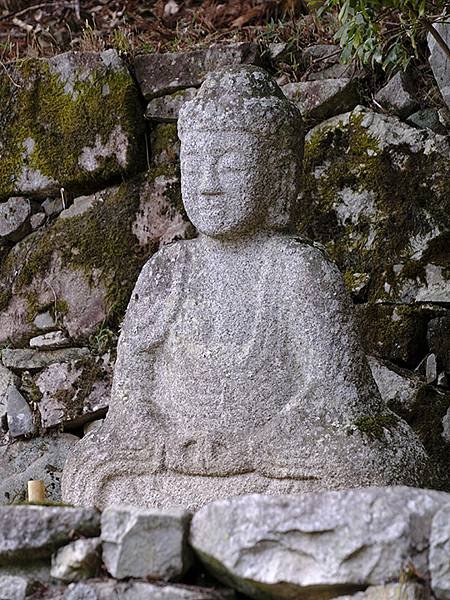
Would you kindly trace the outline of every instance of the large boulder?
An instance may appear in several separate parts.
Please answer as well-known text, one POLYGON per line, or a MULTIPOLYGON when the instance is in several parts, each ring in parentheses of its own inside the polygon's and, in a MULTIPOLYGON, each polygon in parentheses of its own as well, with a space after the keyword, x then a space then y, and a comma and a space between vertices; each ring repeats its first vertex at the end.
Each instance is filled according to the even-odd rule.
POLYGON ((391 487, 305 494, 301 496, 284 496, 276 497, 257 495, 244 496, 215 502, 204 507, 194 515, 191 530, 191 544, 208 570, 220 580, 254 599, 329 598, 362 590, 369 586, 402 579, 406 569, 413 569, 425 579, 428 575, 428 545, 432 519, 436 512, 450 500, 450 495, 446 493, 402 487, 391 487))
POLYGON ((181 207, 178 176, 175 167, 161 164, 150 171, 118 186, 106 189, 91 196, 78 198, 72 206, 61 213, 54 223, 33 233, 14 246, 0 265, 0 343, 8 341, 18 345, 26 344, 30 338, 40 333, 35 321, 38 315, 49 312, 54 321, 76 342, 86 340, 106 323, 117 325, 124 313, 134 284, 144 262, 160 245, 188 235, 188 224, 181 207))
POLYGON ((407 302, 450 302, 449 266, 450 262, 449 238, 450 222, 450 143, 447 139, 428 130, 417 130, 391 117, 358 108, 352 112, 333 118, 319 125, 309 132, 305 146, 305 176, 298 214, 298 230, 325 245, 332 259, 336 261, 348 283, 363 273, 369 276, 367 295, 370 301, 407 302))
POLYGON ((432 589, 436 597, 440 600, 448 600, 450 597, 450 503, 437 512, 432 522, 430 545, 430 553, 429 564, 432 589))
POLYGON ((60 188, 82 192, 93 190, 115 178, 143 167, 145 158, 144 123, 139 91, 125 64, 113 49, 102 52, 70 52, 47 58, 18 61, 0 72, 0 96, 2 135, 0 146, 0 199, 16 195, 46 196, 60 193, 60 188))

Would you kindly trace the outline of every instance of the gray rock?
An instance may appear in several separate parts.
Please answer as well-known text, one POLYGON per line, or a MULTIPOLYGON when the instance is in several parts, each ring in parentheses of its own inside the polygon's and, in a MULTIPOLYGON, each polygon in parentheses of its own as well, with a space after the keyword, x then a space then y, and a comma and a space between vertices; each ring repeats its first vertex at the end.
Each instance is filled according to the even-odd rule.
POLYGON ((87 579, 96 576, 101 564, 101 538, 90 538, 88 539, 80 539, 60 548, 52 557, 50 574, 54 578, 63 581, 67 583, 87 579))
POLYGON ((178 123, 181 142, 181 167, 183 199, 188 217, 200 233, 199 238, 163 247, 144 267, 134 290, 121 331, 109 412, 101 428, 82 439, 64 469, 64 498, 74 504, 93 503, 99 508, 120 502, 152 507, 196 507, 214 499, 253 491, 281 494, 344 487, 421 482, 428 469, 424 450, 410 428, 386 409, 373 380, 354 327, 352 309, 339 272, 320 249, 286 232, 298 188, 301 119, 297 108, 289 102, 266 72, 256 67, 243 67, 210 74, 194 100, 184 105, 178 123), (375 424, 376 436, 367 424, 375 424))
POLYGON ((418 108, 418 104, 413 95, 413 83, 411 77, 406 72, 398 72, 392 77, 384 87, 379 90, 375 96, 375 100, 383 107, 395 114, 404 119, 410 115, 418 108))
POLYGON ((431 352, 436 355, 439 367, 440 368, 450 373, 450 315, 446 315, 444 316, 430 320, 428 324, 427 339, 430 351, 431 352))
POLYGON ((61 348, 65 348, 70 346, 70 341, 65 334, 61 331, 53 331, 35 337, 30 340, 30 347, 35 349, 42 350, 52 350, 61 348))
POLYGON ((21 197, 12 197, 7 201, 0 204, 0 241, 8 241, 17 242, 30 232, 31 228, 30 224, 31 208, 29 199, 21 197))
POLYGON ((63 467, 70 449, 79 438, 68 433, 27 440, 18 440, 11 444, 0 446, 0 472, 2 476, 0 483, 0 504, 8 504, 26 499, 27 481, 32 480, 43 480, 46 488, 46 497, 50 500, 61 501, 61 492, 60 481, 63 467))
POLYGON ((436 133, 442 135, 446 135, 448 131, 445 122, 441 119, 439 111, 432 108, 420 110, 410 115, 406 120, 409 124, 422 129, 430 129, 436 133))
POLYGON ((61 197, 57 197, 55 198, 48 198, 42 202, 42 207, 44 210, 47 217, 52 217, 56 216, 61 213, 65 209, 63 201, 61 197))
POLYGON ((187 539, 190 515, 183 511, 162 511, 148 510, 127 506, 113 506, 104 510, 101 519, 101 537, 103 545, 103 561, 109 573, 114 577, 120 579, 131 577, 167 580, 180 579, 189 566, 190 558, 187 546, 187 539))
POLYGON ((104 357, 87 356, 79 360, 61 363, 55 363, 45 368, 34 380, 36 388, 42 396, 38 404, 42 427, 53 427, 59 425, 74 427, 79 427, 86 422, 104 415, 108 407, 112 376, 112 365, 108 356, 104 357))
POLYGON ((25 67, 19 60, 1 71, 0 77, 5 96, 15 100, 2 111, 2 174, 0 190, 0 199, 21 195, 52 199, 43 206, 48 215, 53 215, 62 210, 61 188, 76 189, 89 194, 93 187, 100 187, 125 173, 132 173, 144 167, 145 155, 144 121, 139 92, 126 66, 114 49, 103 52, 68 52, 48 58, 29 59, 25 67))
POLYGON ((7 421, 9 434, 13 437, 18 437, 33 434, 36 428, 33 417, 33 414, 30 407, 25 399, 19 391, 14 385, 10 385, 7 394, 7 421))
POLYGON ((19 372, 24 370, 35 371, 46 367, 52 364, 60 362, 68 362, 72 360, 78 360, 89 355, 89 350, 86 348, 67 348, 63 349, 46 351, 40 351, 33 349, 5 349, 2 353, 2 361, 4 366, 11 369, 19 372))
POLYGON ((439 600, 443 599, 448 600, 450 597, 450 503, 436 513, 432 523, 431 531, 429 557, 429 568, 431 576, 431 586, 435 595, 439 600))
POLYGON ((184 103, 192 99, 197 92, 197 88, 186 88, 188 89, 178 91, 173 94, 155 98, 149 101, 146 109, 145 116, 148 119, 159 122, 177 122, 179 112, 184 103))
POLYGON ((19 378, 15 375, 10 370, 6 368, 0 363, 0 419, 6 415, 7 409, 8 393, 10 386, 19 386, 19 378))
POLYGON ((389 365, 373 356, 369 356, 368 359, 372 374, 379 390, 383 400, 390 408, 399 407, 404 411, 408 412, 412 410, 416 402, 417 396, 424 388, 424 383, 419 377, 412 374, 389 363, 389 365))
POLYGON ((231 600, 235 597, 227 593, 223 593, 212 589, 181 585, 150 583, 146 582, 132 581, 124 583, 109 580, 109 581, 88 582, 84 583, 71 584, 68 588, 64 596, 64 600, 111 600, 111 598, 119 598, 121 600, 231 600))
POLYGON ((425 580, 428 575, 428 545, 432 519, 435 513, 449 501, 450 495, 445 493, 402 487, 392 487, 306 494, 302 496, 273 497, 253 495, 214 502, 204 507, 193 516, 190 543, 206 567, 220 580, 253 598, 331 597, 356 592, 370 586, 398 580, 410 564, 425 580))
POLYGON ((49 311, 41 313, 36 316, 33 322, 36 328, 42 331, 48 331, 53 329, 57 326, 54 318, 49 311))
POLYGON ((31 229, 34 231, 41 227, 46 221, 46 216, 45 212, 39 212, 32 215, 31 214, 30 221, 31 229))
POLYGON ((341 79, 324 79, 313 81, 307 81, 295 83, 289 83, 283 86, 282 89, 286 96, 296 104, 305 120, 322 120, 347 111, 351 110, 357 106, 359 99, 357 80, 340 78, 341 79))
POLYGON ((83 432, 85 436, 89 432, 97 430, 102 424, 103 423, 103 419, 96 419, 96 420, 86 423, 83 427, 83 432))
POLYGON ((137 78, 144 96, 148 100, 158 96, 163 96, 181 89, 200 86, 208 72, 218 70, 230 65, 249 64, 259 64, 260 60, 258 46, 252 43, 243 42, 225 46, 214 45, 204 50, 197 50, 181 53, 146 54, 138 55, 134 60, 134 66, 137 78))
POLYGON ((82 508, 47 506, 16 505, 0 507, 0 565, 15 565, 50 558, 53 552, 79 537, 94 537, 100 534, 100 515, 94 508, 82 508))
POLYGON ((362 592, 358 592, 350 596, 341 596, 334 600, 420 600, 428 600, 431 596, 431 595, 428 589, 422 585, 410 582, 403 582, 399 583, 393 583, 377 586, 371 586, 362 592))
POLYGON ((425 375, 427 383, 433 383, 437 378, 437 371, 436 354, 428 354, 426 361, 426 368, 425 375))
POLYGON ((29 582, 26 578, 17 576, 10 576, 0 575, 0 596, 1 600, 25 600, 26 597, 31 587, 29 582))
POLYGON ((445 442, 450 443, 450 408, 449 408, 443 418, 442 423, 443 432, 442 430, 442 436, 445 441, 445 442))
POLYGON ((104 202, 105 198, 105 190, 96 193, 88 196, 80 196, 75 198, 72 205, 61 212, 60 217, 61 219, 65 219, 74 217, 79 216, 85 213, 93 207, 94 207, 97 202, 104 202))
MULTIPOLYGON (((449 108, 450 108, 450 60, 441 47, 439 46, 434 37, 429 34, 428 39, 428 44, 430 52, 429 61, 435 78, 442 95, 449 108)), ((441 23, 435 24, 435 28, 442 37, 449 48, 450 46, 450 23, 441 23)))

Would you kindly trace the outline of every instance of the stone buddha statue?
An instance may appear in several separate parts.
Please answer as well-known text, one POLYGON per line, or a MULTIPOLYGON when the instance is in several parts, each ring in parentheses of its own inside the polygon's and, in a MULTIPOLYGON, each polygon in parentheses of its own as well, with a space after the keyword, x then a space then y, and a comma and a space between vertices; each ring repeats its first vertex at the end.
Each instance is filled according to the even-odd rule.
POLYGON ((63 500, 77 504, 94 504, 100 507, 119 502, 156 507, 196 507, 215 499, 251 492, 279 494, 374 485, 422 484, 427 462, 425 452, 409 426, 384 407, 355 333, 350 302, 340 274, 321 249, 288 232, 298 190, 302 153, 302 126, 300 114, 263 69, 248 66, 209 74, 195 98, 183 106, 180 117, 182 195, 187 213, 199 233, 197 239, 176 242, 161 249, 144 266, 130 301, 120 336, 110 408, 104 424, 78 442, 64 469, 63 500))

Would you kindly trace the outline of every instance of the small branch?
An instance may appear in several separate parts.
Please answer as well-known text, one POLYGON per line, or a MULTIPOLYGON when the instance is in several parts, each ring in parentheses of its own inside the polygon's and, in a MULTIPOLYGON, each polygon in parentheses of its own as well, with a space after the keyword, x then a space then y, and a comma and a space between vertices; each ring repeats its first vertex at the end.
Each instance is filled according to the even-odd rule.
POLYGON ((15 82, 12 78, 8 71, 8 70, 5 64, 0 60, 0 64, 13 85, 18 88, 21 88, 22 86, 15 82))

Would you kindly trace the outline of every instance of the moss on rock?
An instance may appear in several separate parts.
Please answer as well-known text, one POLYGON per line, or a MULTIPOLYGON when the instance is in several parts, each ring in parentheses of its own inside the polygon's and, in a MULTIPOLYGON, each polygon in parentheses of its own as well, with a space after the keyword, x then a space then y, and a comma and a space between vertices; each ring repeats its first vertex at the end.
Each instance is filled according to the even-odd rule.
POLYGON ((50 59, 28 59, 17 62, 7 73, 0 74, 0 124, 2 128, 2 141, 0 145, 0 197, 5 198, 17 193, 40 195, 58 193, 60 186, 77 193, 98 189, 101 184, 116 179, 125 173, 141 169, 145 166, 144 122, 139 93, 130 75, 113 50, 106 53, 66 53, 50 59))
POLYGON ((372 277, 368 295, 370 300, 409 301, 414 298, 415 287, 422 285, 426 267, 430 263, 450 269, 450 257, 448 231, 450 227, 450 148, 445 139, 430 132, 419 132, 393 118, 373 113, 356 110, 318 126, 310 132, 305 145, 304 180, 296 227, 300 232, 324 244, 332 257, 349 278, 351 273, 368 273, 372 277))

